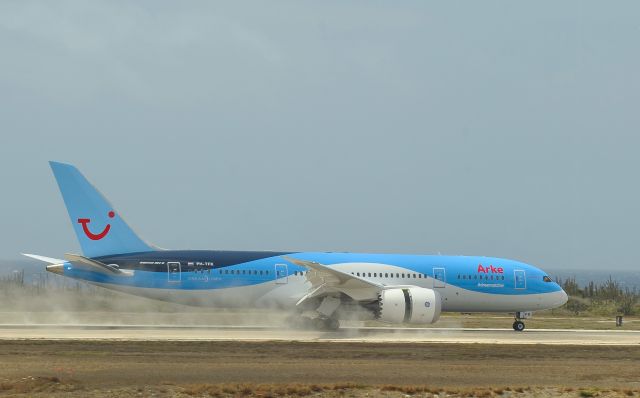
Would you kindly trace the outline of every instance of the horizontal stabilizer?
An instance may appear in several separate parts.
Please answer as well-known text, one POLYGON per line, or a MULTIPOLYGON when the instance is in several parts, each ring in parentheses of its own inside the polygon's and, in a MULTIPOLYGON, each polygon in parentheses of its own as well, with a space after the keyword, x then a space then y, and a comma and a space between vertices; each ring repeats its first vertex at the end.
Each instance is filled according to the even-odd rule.
POLYGON ((51 264, 61 264, 66 262, 66 260, 42 256, 33 254, 21 253, 23 255, 27 257, 31 258, 51 264))
POLYGON ((103 263, 80 255, 68 253, 64 255, 66 259, 73 264, 78 266, 90 269, 95 272, 98 272, 110 275, 128 276, 132 276, 132 272, 130 271, 120 269, 116 266, 103 263))

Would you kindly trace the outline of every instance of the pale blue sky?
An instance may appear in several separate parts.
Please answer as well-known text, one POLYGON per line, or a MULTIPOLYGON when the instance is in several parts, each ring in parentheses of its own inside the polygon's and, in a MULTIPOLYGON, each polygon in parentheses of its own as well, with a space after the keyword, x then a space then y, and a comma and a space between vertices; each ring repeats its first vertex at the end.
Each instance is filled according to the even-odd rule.
POLYGON ((509 257, 552 268, 637 268, 640 143, 640 2, 525 2, 333 2, 158 2, 95 1, 59 2, 4 1, 0 3, 0 176, 2 183, 0 222, 0 258, 13 258, 22 250, 56 257, 79 248, 46 161, 52 159, 76 164, 107 196, 145 239, 166 248, 317 250, 467 254, 509 257))

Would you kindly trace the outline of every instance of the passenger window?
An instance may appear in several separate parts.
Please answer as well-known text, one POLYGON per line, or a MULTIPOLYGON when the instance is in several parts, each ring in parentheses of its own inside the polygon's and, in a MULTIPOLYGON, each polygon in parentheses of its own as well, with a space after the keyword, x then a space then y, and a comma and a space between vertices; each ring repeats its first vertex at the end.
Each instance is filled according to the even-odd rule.
POLYGON ((418 278, 422 278, 422 274, 418 274, 418 278))
POLYGON ((396 273, 396 278, 399 278, 399 273, 396 273))
POLYGON ((388 277, 388 273, 385 273, 385 277, 388 277))
POLYGON ((358 276, 360 276, 360 273, 358 272, 355 274, 358 276))
POLYGON ((403 272, 402 277, 403 278, 405 278, 405 274, 403 272))

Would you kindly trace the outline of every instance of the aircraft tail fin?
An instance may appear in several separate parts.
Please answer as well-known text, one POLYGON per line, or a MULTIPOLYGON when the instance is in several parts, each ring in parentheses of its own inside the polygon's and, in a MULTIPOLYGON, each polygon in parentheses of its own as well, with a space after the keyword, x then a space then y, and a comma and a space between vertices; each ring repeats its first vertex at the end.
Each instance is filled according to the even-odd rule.
POLYGON ((75 232, 83 253, 87 257, 97 257, 115 254, 152 251, 156 249, 142 240, 127 224, 108 201, 80 172, 77 168, 71 165, 57 162, 49 162, 58 184, 75 232))

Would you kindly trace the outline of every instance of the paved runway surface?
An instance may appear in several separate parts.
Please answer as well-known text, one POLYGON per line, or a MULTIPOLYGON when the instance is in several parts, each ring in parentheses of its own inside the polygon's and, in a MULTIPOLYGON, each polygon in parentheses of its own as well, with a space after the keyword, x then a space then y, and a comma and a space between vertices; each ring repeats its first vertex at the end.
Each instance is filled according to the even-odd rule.
POLYGON ((601 330, 533 329, 520 332, 504 329, 456 328, 397 328, 375 327, 347 327, 334 332, 302 330, 292 330, 272 327, 254 326, 194 326, 182 327, 176 326, 120 325, 0 325, 0 340, 89 340, 152 341, 289 341, 346 342, 427 343, 522 344, 587 345, 640 345, 640 331, 622 330, 605 331, 601 330))

